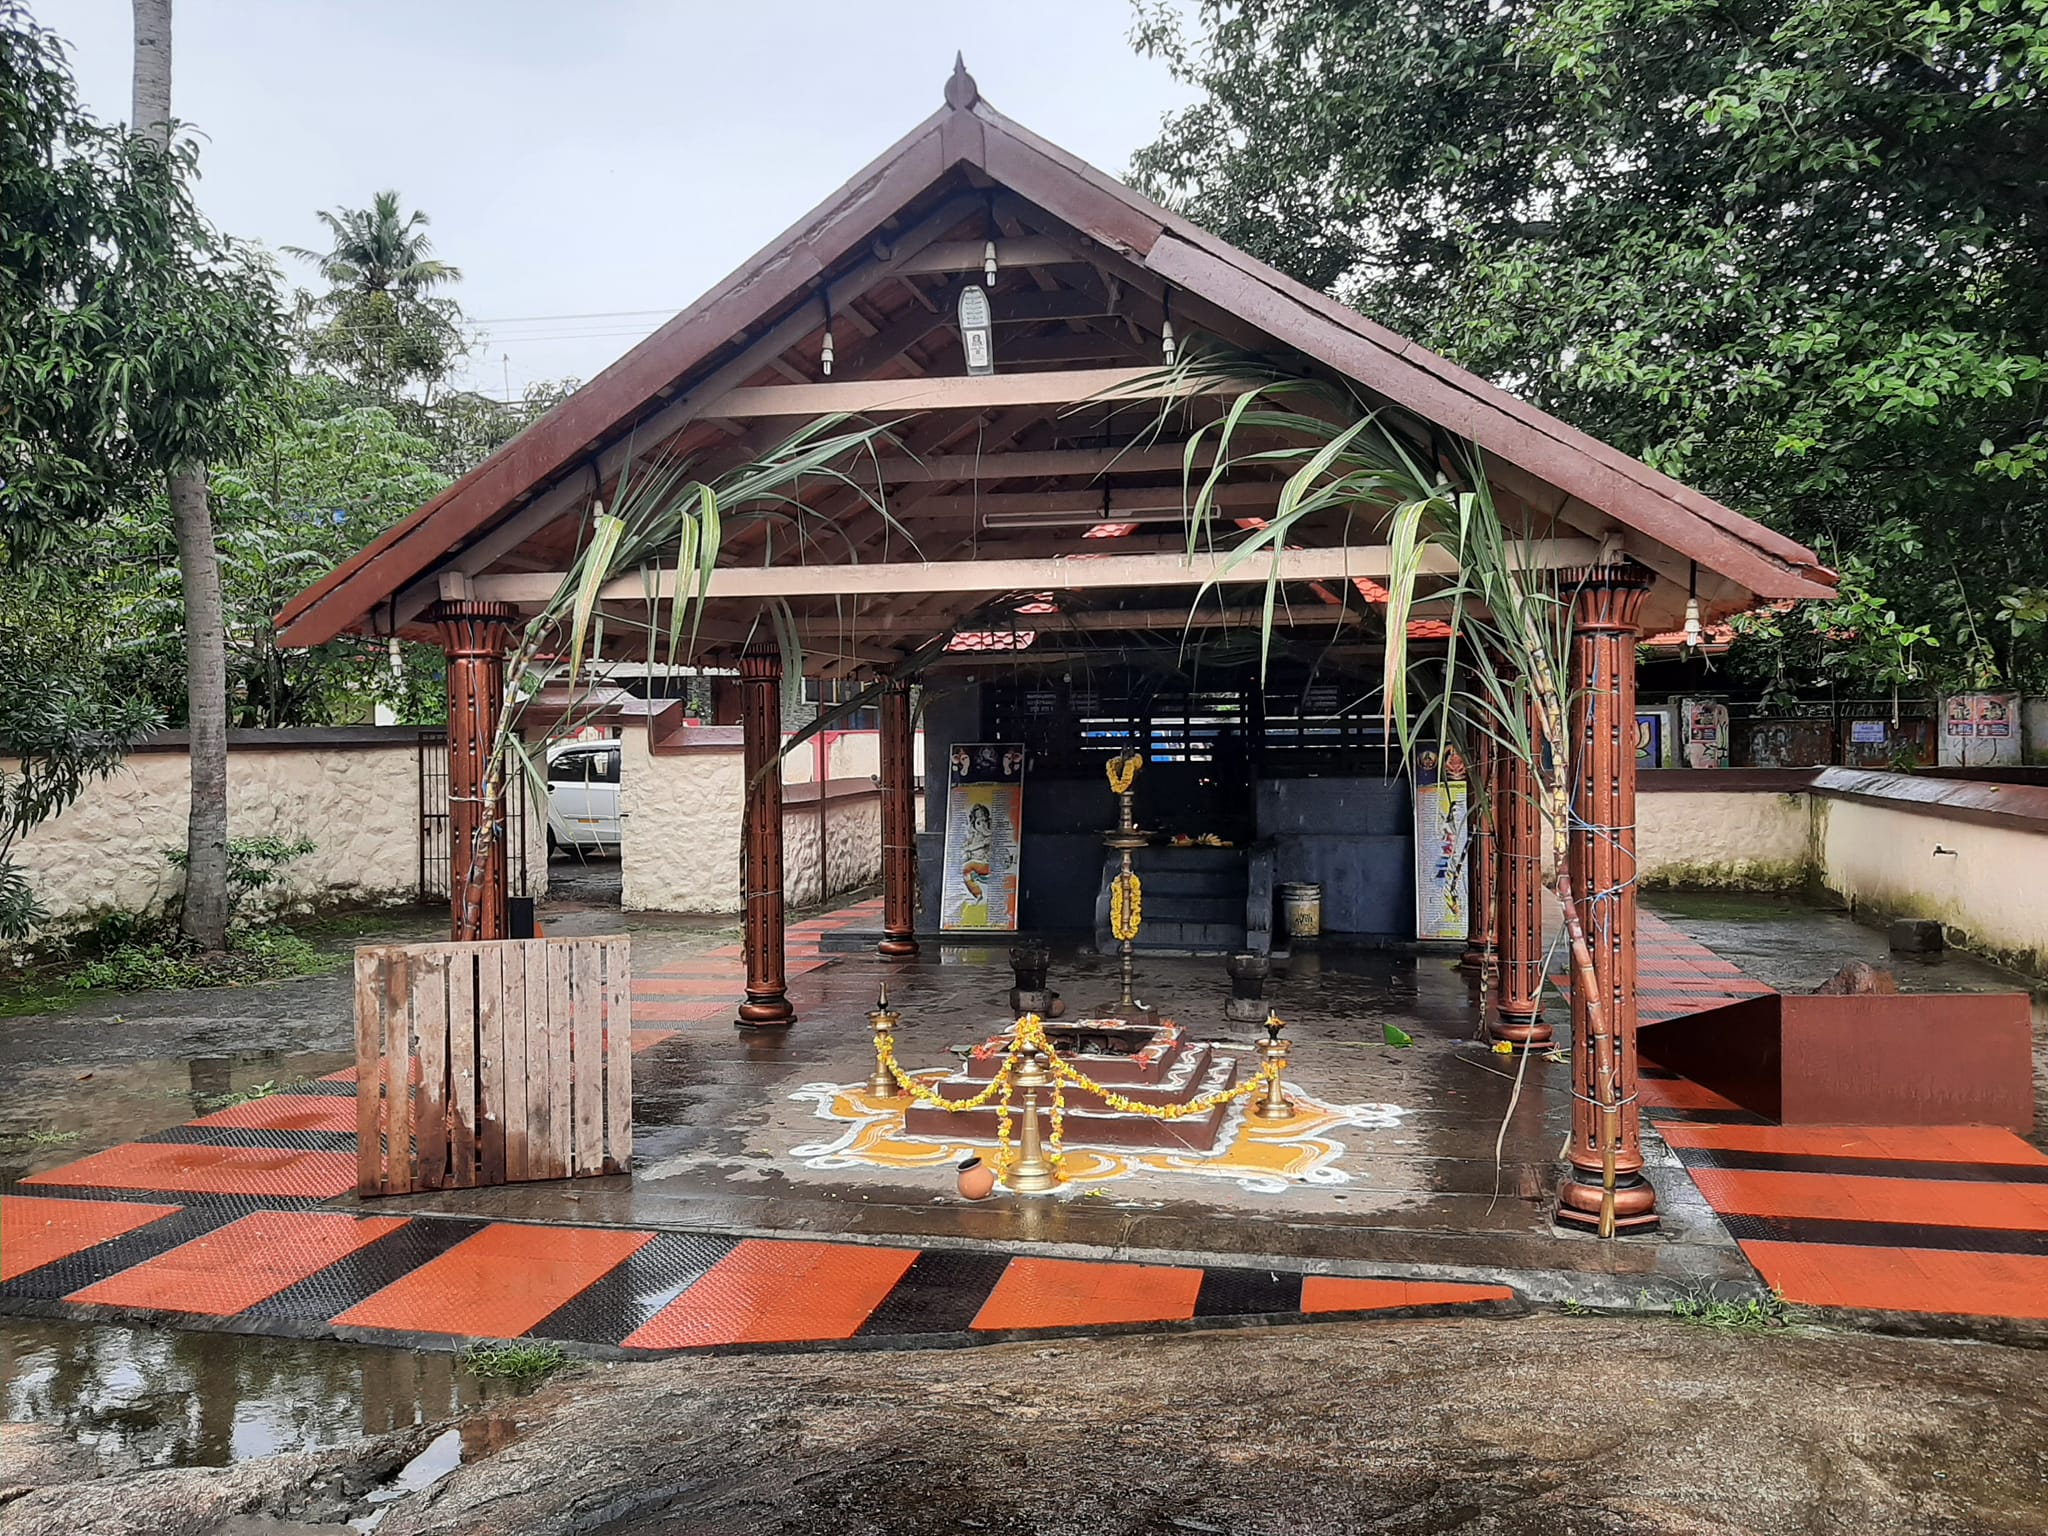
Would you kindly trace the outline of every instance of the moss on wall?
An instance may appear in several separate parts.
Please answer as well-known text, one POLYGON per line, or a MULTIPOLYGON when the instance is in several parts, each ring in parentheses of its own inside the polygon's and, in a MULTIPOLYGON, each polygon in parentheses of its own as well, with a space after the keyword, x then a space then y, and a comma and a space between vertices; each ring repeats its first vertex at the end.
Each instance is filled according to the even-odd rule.
POLYGON ((1732 860, 1666 863, 1641 875, 1640 887, 1650 890, 1738 891, 1779 894, 1804 891, 1814 884, 1818 873, 1809 861, 1732 860))

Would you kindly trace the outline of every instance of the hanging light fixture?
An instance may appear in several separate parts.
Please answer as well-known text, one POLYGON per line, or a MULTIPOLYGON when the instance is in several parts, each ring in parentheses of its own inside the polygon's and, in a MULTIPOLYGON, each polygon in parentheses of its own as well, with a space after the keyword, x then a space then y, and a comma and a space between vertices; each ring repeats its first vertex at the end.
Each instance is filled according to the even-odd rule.
POLYGON ((971 284, 962 288, 958 303, 958 320, 968 374, 973 375, 988 375, 994 373, 992 314, 987 294, 983 288, 971 284))
POLYGON ((1171 290, 1169 286, 1164 292, 1162 298, 1163 319, 1161 335, 1162 356, 1165 363, 1171 365, 1175 362, 1176 356, 1175 335, 1171 319, 1171 290))
POLYGON ((835 360, 835 351, 832 324, 832 311, 829 294, 829 285, 821 288, 825 316, 825 327, 821 344, 820 363, 822 376, 829 378, 832 374, 835 360))
POLYGON ((996 242, 998 226, 994 210, 994 195, 991 191, 986 203, 987 237, 984 245, 983 266, 986 288, 993 289, 997 282, 998 272, 998 256, 996 242))
POLYGON ((1688 649, 1697 649, 1703 644, 1703 629, 1701 621, 1701 612, 1696 593, 1697 581, 1697 561, 1691 563, 1687 601, 1685 606, 1683 627, 1684 643, 1688 649))

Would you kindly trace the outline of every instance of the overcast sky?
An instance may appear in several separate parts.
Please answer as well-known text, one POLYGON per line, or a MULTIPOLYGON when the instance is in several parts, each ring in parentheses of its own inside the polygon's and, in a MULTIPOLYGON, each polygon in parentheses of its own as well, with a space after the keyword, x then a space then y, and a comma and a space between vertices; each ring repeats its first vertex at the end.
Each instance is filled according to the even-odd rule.
MULTIPOLYGON (((938 105, 957 48, 999 110, 1115 175, 1185 95, 1158 64, 1131 51, 1126 0, 926 3, 922 0, 176 0, 173 113, 203 133, 201 202, 221 228, 269 246, 325 247, 315 209, 365 205, 386 187, 432 216, 436 254, 464 270, 456 295, 487 336, 470 366, 470 382, 494 394, 563 375, 587 379, 725 275, 938 105)), ((129 117, 132 29, 130 0, 30 0, 39 20, 68 39, 87 108, 112 121, 129 117)), ((287 277, 308 284, 310 267, 285 257, 287 277)))

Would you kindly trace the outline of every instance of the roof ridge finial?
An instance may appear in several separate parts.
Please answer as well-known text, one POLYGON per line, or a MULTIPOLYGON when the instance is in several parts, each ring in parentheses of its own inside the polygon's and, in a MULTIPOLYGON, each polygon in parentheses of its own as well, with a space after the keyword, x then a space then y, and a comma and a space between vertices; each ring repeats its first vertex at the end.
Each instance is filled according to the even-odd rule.
POLYGON ((972 75, 968 73, 964 61, 964 53, 956 51, 956 59, 954 69, 944 88, 944 98, 947 105, 956 111, 964 111, 972 107, 979 98, 978 86, 972 75))

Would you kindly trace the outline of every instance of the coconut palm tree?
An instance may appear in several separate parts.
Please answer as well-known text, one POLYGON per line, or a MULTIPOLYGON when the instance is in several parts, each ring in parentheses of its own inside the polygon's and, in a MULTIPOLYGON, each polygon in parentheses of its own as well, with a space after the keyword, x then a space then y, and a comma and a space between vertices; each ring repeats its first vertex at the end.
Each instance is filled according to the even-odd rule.
POLYGON ((462 274, 455 266, 431 257, 432 242, 425 232, 430 223, 428 215, 416 209, 401 219, 399 194, 394 189, 376 193, 370 209, 342 208, 338 213, 321 209, 316 214, 334 237, 328 252, 287 246, 286 253, 312 262, 334 289, 360 295, 388 293, 407 299, 419 298, 440 285, 460 281, 462 274))

